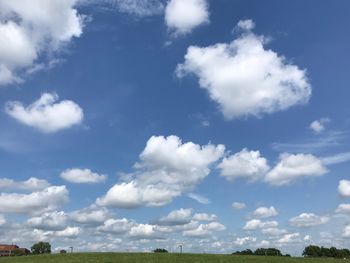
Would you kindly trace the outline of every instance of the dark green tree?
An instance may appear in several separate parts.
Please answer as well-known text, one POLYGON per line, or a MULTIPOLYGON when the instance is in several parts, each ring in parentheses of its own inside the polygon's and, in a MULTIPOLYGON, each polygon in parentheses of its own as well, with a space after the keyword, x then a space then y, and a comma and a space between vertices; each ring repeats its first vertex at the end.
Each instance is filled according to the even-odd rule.
POLYGON ((31 250, 33 254, 50 254, 51 252, 51 247, 50 243, 46 242, 39 242, 35 244, 31 247, 31 250))
POLYGON ((310 245, 306 247, 305 248, 302 255, 306 257, 320 257, 322 256, 321 249, 320 247, 314 245, 310 245))
POLYGON ((152 251, 155 253, 167 253, 169 252, 165 249, 161 248, 158 248, 152 251))

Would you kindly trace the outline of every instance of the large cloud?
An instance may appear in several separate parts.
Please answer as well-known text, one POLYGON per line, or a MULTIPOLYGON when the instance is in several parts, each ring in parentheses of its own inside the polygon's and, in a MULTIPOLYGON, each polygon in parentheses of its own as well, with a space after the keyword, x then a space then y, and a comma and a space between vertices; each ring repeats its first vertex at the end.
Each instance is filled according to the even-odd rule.
POLYGON ((66 213, 62 211, 59 212, 56 211, 52 212, 45 213, 37 217, 33 217, 27 220, 27 225, 34 228, 38 229, 47 230, 61 230, 65 229, 67 223, 68 217, 66 213))
POLYGON ((16 101, 8 102, 6 105, 6 111, 9 115, 25 125, 33 127, 45 133, 53 133, 63 129, 66 129, 74 125, 81 123, 83 119, 83 110, 75 102, 68 100, 64 100, 57 103, 58 95, 54 93, 44 93, 40 98, 28 106, 26 107, 20 102, 16 101))
POLYGON ((81 184, 82 183, 90 183, 88 184, 106 182, 104 181, 108 178, 107 177, 106 175, 101 175, 93 172, 89 169, 82 169, 74 168, 72 169, 68 169, 64 171, 60 174, 60 177, 68 182, 81 184))
POLYGON ((264 180, 273 185, 283 185, 288 184, 299 178, 304 177, 320 176, 327 173, 327 169, 320 160, 316 157, 310 154, 291 154, 285 153, 280 155, 280 161, 266 176, 264 180))
POLYGON ((74 37, 78 37, 82 34, 83 19, 74 7, 77 0, 0 0, 0 44, 0 81, 0 85, 4 85, 22 81, 20 75, 26 70, 38 66, 37 60, 48 53, 52 54, 53 52, 58 50, 63 44, 67 43, 74 37))
POLYGON ((32 177, 25 181, 14 181, 13 179, 5 178, 0 178, 0 189, 3 190, 7 190, 11 191, 15 190, 32 191, 41 190, 46 188, 50 186, 49 182, 46 180, 40 179, 33 177, 32 177))
POLYGON ((243 31, 242 35, 229 44, 221 43, 206 47, 191 46, 188 48, 184 63, 177 66, 177 73, 178 77, 182 77, 187 74, 195 74, 199 79, 199 83, 200 87, 207 90, 211 99, 218 103, 221 111, 227 119, 239 118, 250 115, 257 116, 267 113, 271 113, 287 109, 294 105, 307 103, 311 95, 311 87, 306 76, 305 71, 300 69, 295 65, 288 63, 284 57, 279 55, 275 52, 264 47, 267 41, 265 37, 256 35, 250 30, 254 27, 254 23, 250 20, 246 21, 241 21, 238 25, 239 30, 243 31))
POLYGON ((278 211, 272 206, 268 207, 261 206, 263 207, 259 207, 253 212, 253 216, 261 218, 264 218, 276 216, 278 215, 278 211))
POLYGON ((301 227, 308 227, 320 225, 327 223, 329 221, 329 217, 325 216, 319 216, 313 213, 303 213, 299 215, 290 219, 290 223, 292 226, 301 227))
POLYGON ((172 211, 166 216, 160 218, 157 223, 161 225, 167 225, 171 226, 176 225, 182 225, 187 224, 191 221, 192 217, 192 209, 186 209, 180 208, 182 209, 172 211))
POLYGON ((46 211, 51 211, 57 209, 68 201, 68 192, 65 186, 52 186, 40 191, 34 192, 29 194, 7 193, 0 193, 0 204, 1 202, 0 211, 2 213, 6 213, 29 214, 39 214, 46 211))
POLYGON ((350 197, 350 181, 346 180, 340 180, 339 183, 338 188, 338 192, 341 196, 346 197, 350 197))
POLYGON ((190 142, 184 143, 176 136, 162 137, 164 136, 154 136, 149 139, 145 148, 140 155, 140 162, 135 164, 136 172, 128 175, 129 180, 115 185, 109 190, 105 196, 97 199, 97 204, 104 206, 129 208, 141 206, 159 206, 167 204, 174 198, 179 196, 184 192, 189 191, 202 181, 210 172, 210 165, 217 161, 223 155, 225 148, 223 145, 214 145, 210 144, 202 146, 190 142))
POLYGON ((218 166, 221 170, 221 175, 232 181, 238 178, 246 178, 250 181, 255 181, 262 178, 266 173, 269 169, 268 163, 266 159, 261 156, 259 151, 248 151, 245 147, 243 150, 233 155, 224 158, 218 166))
POLYGON ((190 32, 195 28, 203 24, 209 23, 209 17, 208 4, 206 0, 170 0, 167 5, 165 9, 165 21, 167 26, 169 30, 173 31, 175 35, 181 35, 186 34, 190 32))

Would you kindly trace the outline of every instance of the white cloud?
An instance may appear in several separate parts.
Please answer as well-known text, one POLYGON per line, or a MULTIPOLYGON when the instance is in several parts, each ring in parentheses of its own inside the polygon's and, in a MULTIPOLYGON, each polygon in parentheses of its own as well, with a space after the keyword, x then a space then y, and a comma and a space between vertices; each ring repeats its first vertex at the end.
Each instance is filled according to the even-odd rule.
POLYGON ((277 227, 278 226, 278 222, 276 221, 266 221, 264 222, 258 219, 253 219, 248 221, 247 221, 243 229, 249 231, 260 229, 269 228, 277 227))
POLYGON ((240 238, 238 236, 234 242, 235 245, 240 246, 244 246, 249 245, 256 242, 257 241, 256 237, 249 237, 251 236, 240 238))
POLYGON ((165 22, 169 30, 173 32, 175 36, 179 35, 183 35, 191 32, 195 28, 201 25, 209 23, 209 17, 208 4, 206 0, 170 0, 167 5, 165 9, 165 22))
POLYGON ((51 212, 45 213, 37 217, 33 217, 27 220, 27 225, 28 225, 33 228, 45 230, 63 230, 66 226, 68 218, 67 214, 64 213, 66 212, 60 211, 61 212, 53 211, 55 212, 51 212))
POLYGON ((277 241, 278 243, 285 244, 290 243, 294 243, 299 241, 300 234, 298 233, 293 233, 289 234, 286 234, 281 238, 278 240, 277 241))
POLYGON ((0 0, 0 42, 5 44, 0 45, 0 85, 4 85, 23 81, 20 76, 22 72, 36 66, 37 60, 42 57, 47 53, 52 53, 59 50, 61 46, 67 43, 74 37, 78 37, 81 35, 83 26, 83 16, 79 15, 75 7, 76 0, 0 0))
POLYGON ((93 172, 89 169, 82 169, 75 168, 71 169, 68 169, 64 171, 60 174, 60 177, 65 180, 72 183, 76 183, 80 184, 85 183, 90 183, 90 184, 94 183, 98 183, 105 182, 107 178, 107 176, 105 175, 101 175, 93 172))
POLYGON ((312 240, 312 237, 309 235, 305 235, 303 239, 303 240, 307 242, 312 240))
POLYGON ((324 131, 325 129, 325 125, 330 122, 330 119, 326 118, 321 118, 323 119, 313 121, 310 125, 309 127, 314 133, 318 134, 324 131))
POLYGON ((336 210, 336 213, 342 213, 346 214, 350 213, 350 204, 339 204, 336 210))
POLYGON ((97 208, 93 206, 91 207, 75 211, 69 214, 70 219, 76 222, 81 224, 96 225, 103 223, 107 218, 108 216, 108 211, 105 209, 97 208))
POLYGON ((196 221, 216 221, 218 219, 216 215, 214 214, 200 213, 196 213, 193 217, 192 219, 196 221))
POLYGON ((135 226, 134 226, 130 229, 129 234, 130 237, 141 239, 157 239, 161 238, 161 237, 160 233, 156 230, 156 226, 147 224, 140 224, 135 226))
POLYGON ((261 207, 257 208, 253 213, 253 216, 263 218, 271 217, 279 215, 278 214, 277 210, 272 206, 268 207, 261 207))
POLYGON ((262 233, 269 236, 279 236, 287 233, 288 232, 284 229, 280 229, 275 227, 270 227, 272 228, 266 228, 262 229, 262 233))
POLYGON ((248 151, 245 147, 243 150, 235 154, 228 157, 225 157, 222 161, 218 166, 221 170, 221 175, 232 181, 238 178, 245 178, 251 181, 255 181, 261 179, 266 173, 269 169, 269 166, 267 160, 261 156, 259 151, 248 151))
POLYGON ((0 204, 1 202, 0 211, 2 213, 7 213, 30 214, 38 214, 46 211, 50 211, 54 210, 58 208, 68 201, 68 192, 65 186, 52 186, 40 191, 34 192, 29 194, 7 193, 0 193, 0 204))
POLYGON ((330 165, 337 164, 350 161, 350 152, 346 152, 342 153, 336 154, 335 155, 322 158, 321 161, 326 165, 330 165))
POLYGON ((121 219, 109 219, 105 221, 103 225, 98 227, 97 230, 97 231, 102 232, 114 234, 122 234, 127 232, 131 230, 131 229, 135 224, 127 219, 125 218, 121 219))
POLYGON ((81 228, 77 227, 68 227, 63 230, 55 232, 54 235, 60 237, 71 238, 75 238, 80 234, 81 230, 81 228))
POLYGON ((222 224, 218 222, 210 222, 209 224, 205 224, 204 227, 206 229, 212 231, 222 231, 226 230, 226 227, 222 224))
POLYGON ((183 235, 187 237, 191 237, 198 238, 205 237, 211 234, 211 233, 207 228, 206 230, 203 224, 200 224, 197 228, 189 230, 187 230, 183 232, 183 235))
POLYGON ((4 217, 5 216, 0 214, 0 226, 4 226, 2 225, 6 224, 6 218, 4 217))
POLYGON ((348 226, 344 226, 346 227, 344 228, 342 236, 348 238, 350 237, 350 225, 346 225, 348 226))
POLYGON ((305 71, 292 64, 288 64, 285 58, 271 50, 263 48, 267 41, 265 37, 258 36, 250 31, 251 27, 241 20, 240 25, 244 32, 239 37, 229 44, 223 43, 216 44, 212 46, 202 48, 197 46, 191 46, 188 48, 184 63, 177 66, 177 73, 178 77, 182 77, 187 74, 195 74, 199 79, 199 83, 200 87, 207 90, 211 99, 218 103, 220 109, 227 119, 231 119, 243 117, 251 115, 256 116, 260 116, 264 114, 288 109, 294 105, 307 103, 311 95, 311 87, 308 81, 305 71))
POLYGON ((160 218, 157 223, 161 225, 167 225, 171 226, 176 225, 182 225, 187 224, 191 221, 192 217, 192 209, 186 209, 180 208, 182 209, 172 211, 166 216, 160 218))
POLYGON ((237 25, 236 29, 243 30, 248 30, 246 31, 253 30, 255 28, 255 24, 253 20, 249 19, 245 20, 240 20, 237 25))
POLYGON ((350 197, 350 181, 346 180, 340 180, 339 183, 338 188, 338 192, 341 196, 346 197, 350 197))
POLYGON ((33 177, 32 177, 25 181, 14 181, 13 179, 5 178, 0 178, 0 189, 5 190, 16 190, 31 191, 35 191, 44 189, 50 186, 50 184, 45 180, 40 179, 33 177))
POLYGON ((233 204, 232 202, 232 207, 235 209, 240 210, 246 208, 246 204, 241 202, 234 202, 233 204))
POLYGON ((54 93, 44 93, 38 100, 26 107, 21 102, 15 101, 7 102, 6 107, 6 112, 12 117, 21 123, 35 128, 45 133, 53 133, 63 129, 67 129, 74 125, 82 123, 83 117, 83 110, 75 102, 68 100, 64 100, 57 103, 58 95, 54 93))
POLYGON ((189 193, 187 196, 192 199, 196 201, 201 204, 209 204, 210 202, 210 200, 204 196, 197 194, 193 193, 189 193))
POLYGON ((312 213, 303 213, 299 215, 290 219, 290 223, 292 226, 301 227, 310 227, 324 224, 328 222, 329 221, 329 217, 323 216, 319 216, 312 213))
POLYGON ((321 161, 316 157, 310 154, 293 154, 285 153, 280 155, 280 161, 266 176, 264 180, 273 185, 286 185, 299 178, 304 177, 320 176, 328 172, 326 168, 321 161))
POLYGON ((149 139, 145 148, 140 155, 140 162, 135 164, 136 172, 128 175, 130 179, 125 182, 119 183, 115 185, 109 190, 105 196, 96 200, 97 204, 102 206, 132 208, 145 205, 148 206, 159 206, 164 205, 172 201, 172 199, 179 196, 183 193, 191 190, 203 180, 210 172, 210 166, 214 163, 223 155, 225 147, 222 144, 217 146, 210 144, 202 146, 191 142, 183 143, 178 136, 173 136, 165 137, 161 136, 154 136, 149 139))

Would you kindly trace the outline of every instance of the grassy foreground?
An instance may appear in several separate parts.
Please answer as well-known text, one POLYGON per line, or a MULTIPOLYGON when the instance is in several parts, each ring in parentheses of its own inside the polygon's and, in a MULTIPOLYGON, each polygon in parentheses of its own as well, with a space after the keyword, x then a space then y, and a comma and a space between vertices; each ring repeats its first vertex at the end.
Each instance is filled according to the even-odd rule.
POLYGON ((6 258, 4 257, 0 258, 0 263, 4 262, 5 263, 139 263, 137 262, 146 263, 222 263, 281 263, 279 262, 288 263, 296 263, 300 262, 309 263, 314 263, 343 262, 346 260, 326 259, 312 259, 296 258, 274 257, 250 256, 215 255, 205 254, 174 254, 130 253, 74 253, 76 254, 56 255, 28 256, 6 258))

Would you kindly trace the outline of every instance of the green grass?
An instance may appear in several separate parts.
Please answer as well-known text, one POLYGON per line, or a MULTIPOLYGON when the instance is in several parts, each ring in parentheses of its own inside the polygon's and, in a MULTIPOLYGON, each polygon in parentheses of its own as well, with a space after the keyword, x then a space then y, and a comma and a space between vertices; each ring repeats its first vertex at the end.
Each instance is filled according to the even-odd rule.
POLYGON ((348 260, 334 259, 311 259, 297 258, 275 257, 249 256, 216 255, 204 254, 174 254, 130 253, 73 253, 75 254, 55 255, 25 256, 19 257, 13 257, 9 258, 5 257, 0 258, 0 263, 140 263, 208 263, 277 263, 281 262, 286 263, 296 263, 301 262, 308 263, 349 262, 348 260))

